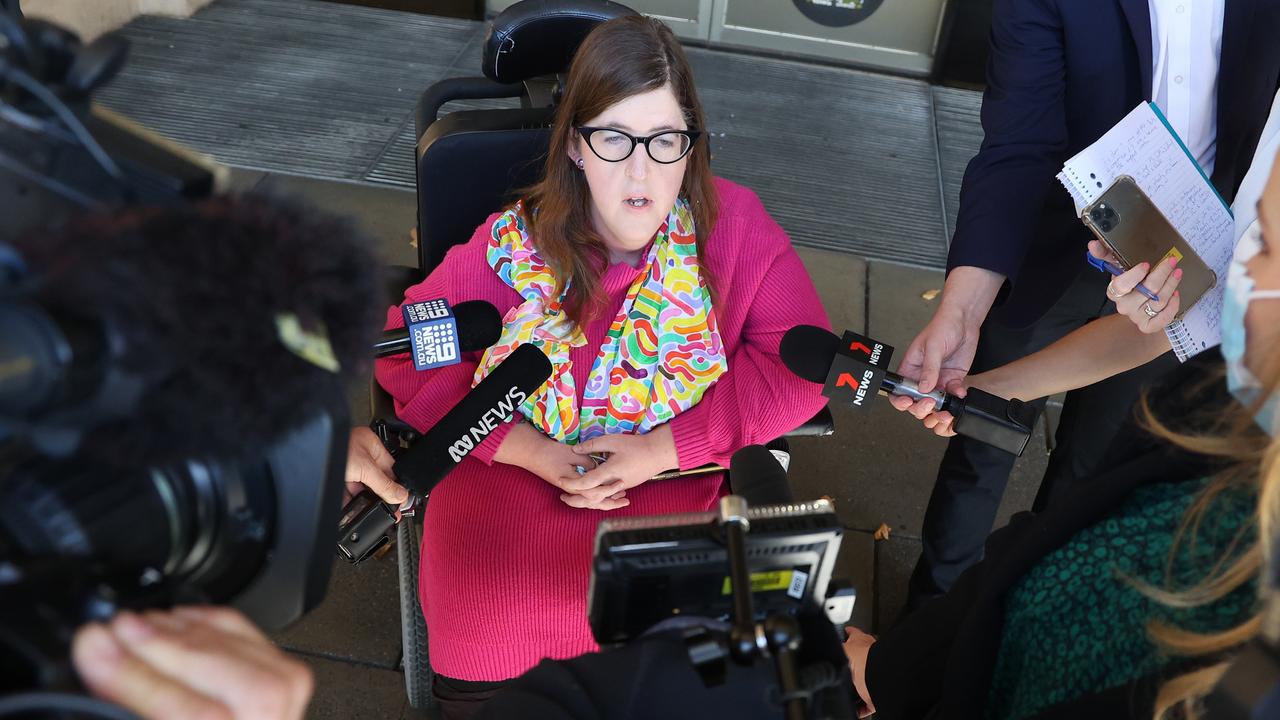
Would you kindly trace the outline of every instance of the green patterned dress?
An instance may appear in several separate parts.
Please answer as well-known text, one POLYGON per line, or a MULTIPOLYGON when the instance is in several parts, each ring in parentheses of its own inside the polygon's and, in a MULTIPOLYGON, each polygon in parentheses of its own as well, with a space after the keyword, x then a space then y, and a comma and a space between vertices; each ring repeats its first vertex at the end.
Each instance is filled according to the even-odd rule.
POLYGON ((1066 545, 1043 557, 1007 595, 1004 627, 986 708, 988 719, 1012 720, 1029 717, 1057 703, 1114 687, 1158 671, 1174 660, 1154 646, 1144 629, 1150 620, 1159 620, 1186 630, 1206 632, 1228 629, 1251 617, 1256 610, 1256 583, 1250 582, 1210 605, 1186 610, 1170 609, 1149 598, 1122 578, 1135 578, 1160 588, 1186 589, 1202 581, 1239 537, 1232 559, 1254 542, 1255 494, 1234 488, 1216 497, 1196 532, 1194 543, 1190 531, 1183 534, 1171 575, 1166 574, 1173 541, 1187 510, 1208 483, 1207 479, 1145 486, 1130 494, 1118 513, 1077 533, 1066 545))

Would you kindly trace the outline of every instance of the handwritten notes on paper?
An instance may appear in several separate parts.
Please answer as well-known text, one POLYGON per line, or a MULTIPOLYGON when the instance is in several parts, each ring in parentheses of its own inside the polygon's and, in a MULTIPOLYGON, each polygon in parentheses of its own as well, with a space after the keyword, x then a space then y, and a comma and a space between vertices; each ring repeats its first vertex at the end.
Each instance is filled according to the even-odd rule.
POLYGON ((1131 176, 1174 227, 1217 275, 1219 286, 1204 295, 1196 305, 1166 331, 1181 361, 1220 342, 1219 324, 1223 297, 1221 286, 1235 246, 1234 225, 1231 212, 1154 104, 1143 102, 1097 141, 1067 161, 1058 177, 1075 201, 1077 213, 1097 198, 1121 175, 1131 176))

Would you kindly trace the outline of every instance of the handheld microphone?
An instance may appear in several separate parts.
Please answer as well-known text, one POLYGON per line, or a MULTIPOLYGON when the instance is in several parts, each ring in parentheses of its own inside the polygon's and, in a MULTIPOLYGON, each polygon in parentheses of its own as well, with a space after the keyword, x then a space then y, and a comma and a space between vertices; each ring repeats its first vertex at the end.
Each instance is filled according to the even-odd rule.
MULTIPOLYGON (((500 424, 507 421, 522 403, 550 377, 553 367, 546 355, 535 346, 526 344, 518 347, 410 447, 397 455, 393 469, 398 481, 410 491, 412 497, 426 495, 500 424)), ((388 543, 387 531, 396 523, 395 507, 381 502, 371 491, 365 490, 348 505, 340 521, 337 544, 339 556, 354 565, 362 562, 388 543)))
POLYGON ((534 345, 525 344, 518 347, 451 409, 411 447, 398 458, 393 468, 399 481, 413 493, 426 494, 500 424, 508 420, 523 402, 551 376, 552 366, 546 355, 534 345))
POLYGON ((729 478, 733 494, 744 498, 750 507, 769 505, 793 504, 792 489, 787 478, 787 473, 772 452, 760 445, 750 445, 740 449, 731 456, 729 478))
POLYGON ((446 351, 434 354, 429 346, 429 340, 425 332, 412 333, 410 326, 385 331, 379 341, 374 344, 375 357, 380 358, 399 354, 412 353, 415 359, 415 366, 419 357, 425 359, 430 354, 457 357, 458 353, 485 349, 497 342, 502 330, 501 315, 495 306, 485 301, 476 300, 459 303, 451 308, 456 330, 456 352, 446 351))
POLYGON ((866 396, 878 392, 934 401, 935 409, 951 413, 956 418, 953 427, 956 433, 985 443, 1019 456, 1024 451, 1039 415, 1038 409, 1017 399, 1006 400, 976 388, 970 388, 964 399, 938 390, 923 394, 916 383, 886 369, 894 348, 871 338, 846 331, 843 339, 819 327, 802 325, 794 327, 785 334, 780 346, 780 356, 786 366, 799 377, 824 385, 824 395, 859 408, 865 407, 866 396))

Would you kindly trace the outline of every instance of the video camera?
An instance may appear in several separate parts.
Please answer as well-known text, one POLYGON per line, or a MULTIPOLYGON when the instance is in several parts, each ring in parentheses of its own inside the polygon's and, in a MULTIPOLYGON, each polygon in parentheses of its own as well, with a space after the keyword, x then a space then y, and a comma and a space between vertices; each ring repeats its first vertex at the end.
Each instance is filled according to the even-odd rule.
POLYGON ((361 240, 329 227, 319 239, 307 222, 333 222, 305 210, 267 200, 215 198, 219 167, 91 103, 92 94, 123 67, 129 43, 110 33, 84 46, 73 33, 0 7, 0 301, 0 708, 52 713, 75 706, 78 713, 118 717, 118 710, 70 695, 79 688, 67 657, 74 628, 118 611, 196 602, 232 604, 266 629, 280 629, 319 603, 328 583, 347 443, 346 387, 367 358, 377 314, 377 265, 361 240))
POLYGON ((829 500, 751 506, 743 495, 773 498, 789 494, 785 471, 766 447, 748 446, 733 454, 729 477, 738 494, 722 497, 718 511, 604 520, 598 528, 589 597, 589 621, 597 642, 606 647, 637 641, 653 627, 673 618, 703 618, 709 622, 685 624, 685 640, 690 662, 708 688, 724 682, 726 662, 748 665, 761 661, 774 663, 778 685, 771 696, 791 720, 813 717, 852 717, 857 704, 842 643, 857 594, 850 584, 832 577, 844 530, 829 500))

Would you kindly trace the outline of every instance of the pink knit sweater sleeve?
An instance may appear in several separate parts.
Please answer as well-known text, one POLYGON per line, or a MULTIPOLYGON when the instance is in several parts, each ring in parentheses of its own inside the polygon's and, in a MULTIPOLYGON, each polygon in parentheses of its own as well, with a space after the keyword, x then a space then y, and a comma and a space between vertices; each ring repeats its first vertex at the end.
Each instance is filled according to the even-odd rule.
MULTIPOLYGON (((480 352, 463 353, 462 363, 426 371, 417 371, 406 354, 378 359, 375 366, 376 379, 394 398, 397 416, 421 432, 427 430, 471 390, 473 376, 480 358, 480 352)), ((482 300, 492 303, 502 315, 521 301, 520 296, 501 281, 487 263, 486 251, 494 215, 478 228, 469 241, 450 250, 443 261, 423 282, 409 288, 404 295, 406 303, 444 297, 451 305, 470 300, 482 300)), ((469 455, 489 464, 506 435, 518 420, 519 416, 493 430, 469 455)), ((404 327, 404 322, 400 307, 390 307, 388 311, 386 329, 404 327)))
POLYGON ((784 231, 769 216, 757 197, 747 189, 719 180, 723 212, 706 249, 718 292, 716 311, 727 347, 728 370, 704 394, 699 403, 670 421, 681 470, 712 463, 728 466, 732 453, 746 445, 766 443, 789 432, 813 417, 827 403, 820 386, 791 374, 779 358, 779 346, 785 331, 802 323, 830 329, 827 315, 811 280, 784 231), (736 333, 736 344, 729 338, 736 333))

